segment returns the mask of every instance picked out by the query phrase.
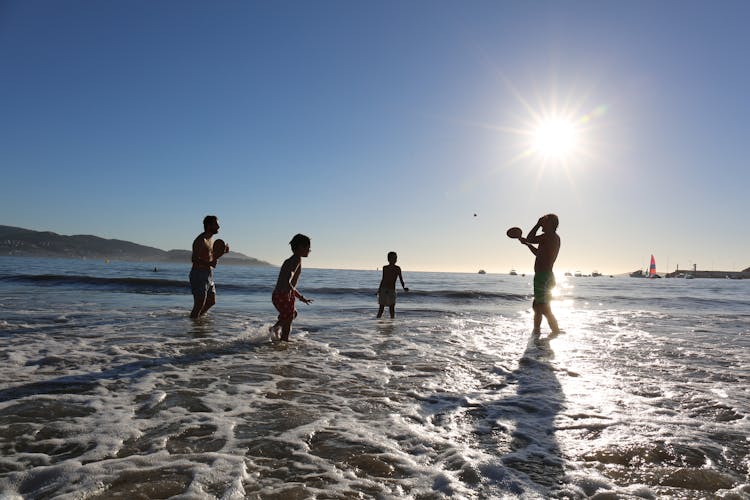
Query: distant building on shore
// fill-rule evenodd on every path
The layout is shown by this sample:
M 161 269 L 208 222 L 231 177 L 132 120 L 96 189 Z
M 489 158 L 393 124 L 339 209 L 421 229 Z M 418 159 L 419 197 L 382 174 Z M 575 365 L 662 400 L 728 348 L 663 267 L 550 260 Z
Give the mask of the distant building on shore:
M 686 279 L 699 278 L 728 279 L 750 279 L 750 267 L 746 268 L 741 271 L 706 271 L 697 269 L 697 264 L 693 264 L 693 269 L 680 269 L 679 263 L 674 271 L 666 273 L 662 277 L 669 278 L 688 278 Z M 638 278 L 645 278 L 649 275 L 640 269 L 627 274 L 631 277 Z
M 750 268 L 747 268 L 742 271 L 708 271 L 698 270 L 696 265 L 694 265 L 692 270 L 679 269 L 679 265 L 674 272 L 668 273 L 664 276 L 667 278 L 684 278 L 688 277 L 697 278 L 732 279 L 750 279 Z

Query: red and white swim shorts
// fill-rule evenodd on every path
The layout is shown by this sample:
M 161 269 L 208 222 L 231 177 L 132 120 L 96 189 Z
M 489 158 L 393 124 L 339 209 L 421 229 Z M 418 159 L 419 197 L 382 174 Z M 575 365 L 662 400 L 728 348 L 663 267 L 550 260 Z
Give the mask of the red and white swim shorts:
M 284 292 L 274 292 L 272 295 L 272 302 L 273 304 L 279 312 L 278 317 L 279 321 L 287 321 L 292 320 L 296 317 L 297 313 L 295 309 L 295 297 L 291 291 L 286 291 Z

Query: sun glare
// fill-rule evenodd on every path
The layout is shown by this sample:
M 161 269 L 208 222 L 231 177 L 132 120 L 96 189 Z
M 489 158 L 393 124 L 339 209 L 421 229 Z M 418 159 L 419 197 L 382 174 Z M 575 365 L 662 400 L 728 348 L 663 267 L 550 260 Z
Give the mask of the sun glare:
M 546 159 L 564 159 L 572 153 L 576 148 L 578 140 L 578 131 L 574 122 L 563 118 L 551 118 L 545 120 L 540 123 L 533 133 L 533 143 L 532 148 L 536 153 L 541 155 Z
M 513 120 L 499 127 L 488 123 L 481 125 L 516 137 L 519 141 L 512 143 L 508 137 L 503 137 L 503 146 L 508 145 L 513 149 L 518 148 L 518 153 L 509 158 L 505 157 L 499 161 L 499 169 L 518 164 L 528 168 L 529 172 L 536 173 L 538 179 L 542 180 L 545 169 L 549 168 L 566 175 L 571 185 L 575 185 L 576 172 L 600 162 L 603 124 L 597 123 L 608 114 L 609 108 L 607 104 L 600 104 L 586 110 L 588 96 L 593 90 L 582 93 L 571 89 L 563 94 L 559 89 L 552 87 L 545 96 L 536 92 L 531 95 L 525 95 L 510 81 L 504 78 L 508 93 L 516 99 L 517 105 L 511 106 L 508 114 Z
M 517 136 L 521 139 L 517 144 L 520 150 L 516 155 L 508 160 L 508 164 L 522 163 L 535 169 L 540 177 L 546 168 L 552 168 L 564 171 L 573 184 L 575 171 L 582 168 L 599 159 L 598 140 L 601 125 L 596 123 L 608 113 L 608 106 L 604 103 L 585 111 L 587 96 L 572 89 L 563 95 L 559 89 L 553 88 L 545 95 L 524 95 L 512 82 L 505 80 L 509 92 L 518 102 L 517 110 L 513 109 L 514 122 L 498 128 L 503 132 Z

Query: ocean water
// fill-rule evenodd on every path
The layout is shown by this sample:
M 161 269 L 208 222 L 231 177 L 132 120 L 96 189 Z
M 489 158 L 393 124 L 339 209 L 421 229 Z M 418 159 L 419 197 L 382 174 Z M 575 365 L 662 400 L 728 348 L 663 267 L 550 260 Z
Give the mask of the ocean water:
M 0 258 L 0 498 L 128 499 L 143 498 L 327 498 L 470 498 L 750 498 L 750 281 L 560 277 L 553 308 L 564 332 L 551 338 L 545 322 L 542 337 L 531 336 L 531 276 L 413 273 L 403 261 L 406 284 L 413 290 L 399 295 L 396 319 L 375 319 L 379 271 L 304 270 L 298 288 L 315 303 L 300 305 L 289 344 L 270 343 L 267 329 L 276 320 L 270 297 L 277 269 L 220 266 L 216 271 L 218 303 L 205 318 L 194 322 L 187 317 L 192 301 L 187 282 L 188 266 L 136 263 Z

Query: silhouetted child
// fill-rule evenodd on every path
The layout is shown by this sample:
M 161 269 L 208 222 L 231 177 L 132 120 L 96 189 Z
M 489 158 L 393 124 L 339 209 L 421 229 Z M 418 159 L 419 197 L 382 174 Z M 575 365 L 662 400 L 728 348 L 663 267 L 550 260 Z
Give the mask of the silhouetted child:
M 551 310 L 550 304 L 552 288 L 556 285 L 553 271 L 553 267 L 559 252 L 561 242 L 559 236 L 556 232 L 559 222 L 558 217 L 554 214 L 548 214 L 541 217 L 525 238 L 520 238 L 519 241 L 527 246 L 536 257 L 534 267 L 535 272 L 534 279 L 534 299 L 533 303 L 534 317 L 534 334 L 540 334 L 542 316 L 546 317 L 553 334 L 560 333 L 557 321 Z M 540 228 L 544 231 L 540 236 L 536 234 Z M 537 248 L 531 244 L 538 244 Z
M 402 275 L 401 268 L 395 264 L 397 260 L 397 253 L 392 251 L 387 254 L 389 264 L 383 267 L 383 273 L 378 292 L 379 302 L 379 310 L 376 318 L 381 318 L 385 307 L 388 305 L 391 319 L 395 317 L 396 290 L 396 280 L 399 279 L 404 290 L 408 292 L 409 289 L 405 287 Z
M 306 299 L 296 288 L 302 270 L 301 258 L 309 256 L 311 244 L 310 238 L 301 234 L 296 234 L 290 242 L 293 255 L 284 261 L 280 269 L 276 286 L 272 295 L 272 302 L 279 312 L 278 320 L 270 329 L 275 338 L 279 338 L 284 341 L 288 341 L 292 322 L 297 315 L 295 307 L 295 298 L 299 298 L 305 304 L 311 303 L 312 299 Z

